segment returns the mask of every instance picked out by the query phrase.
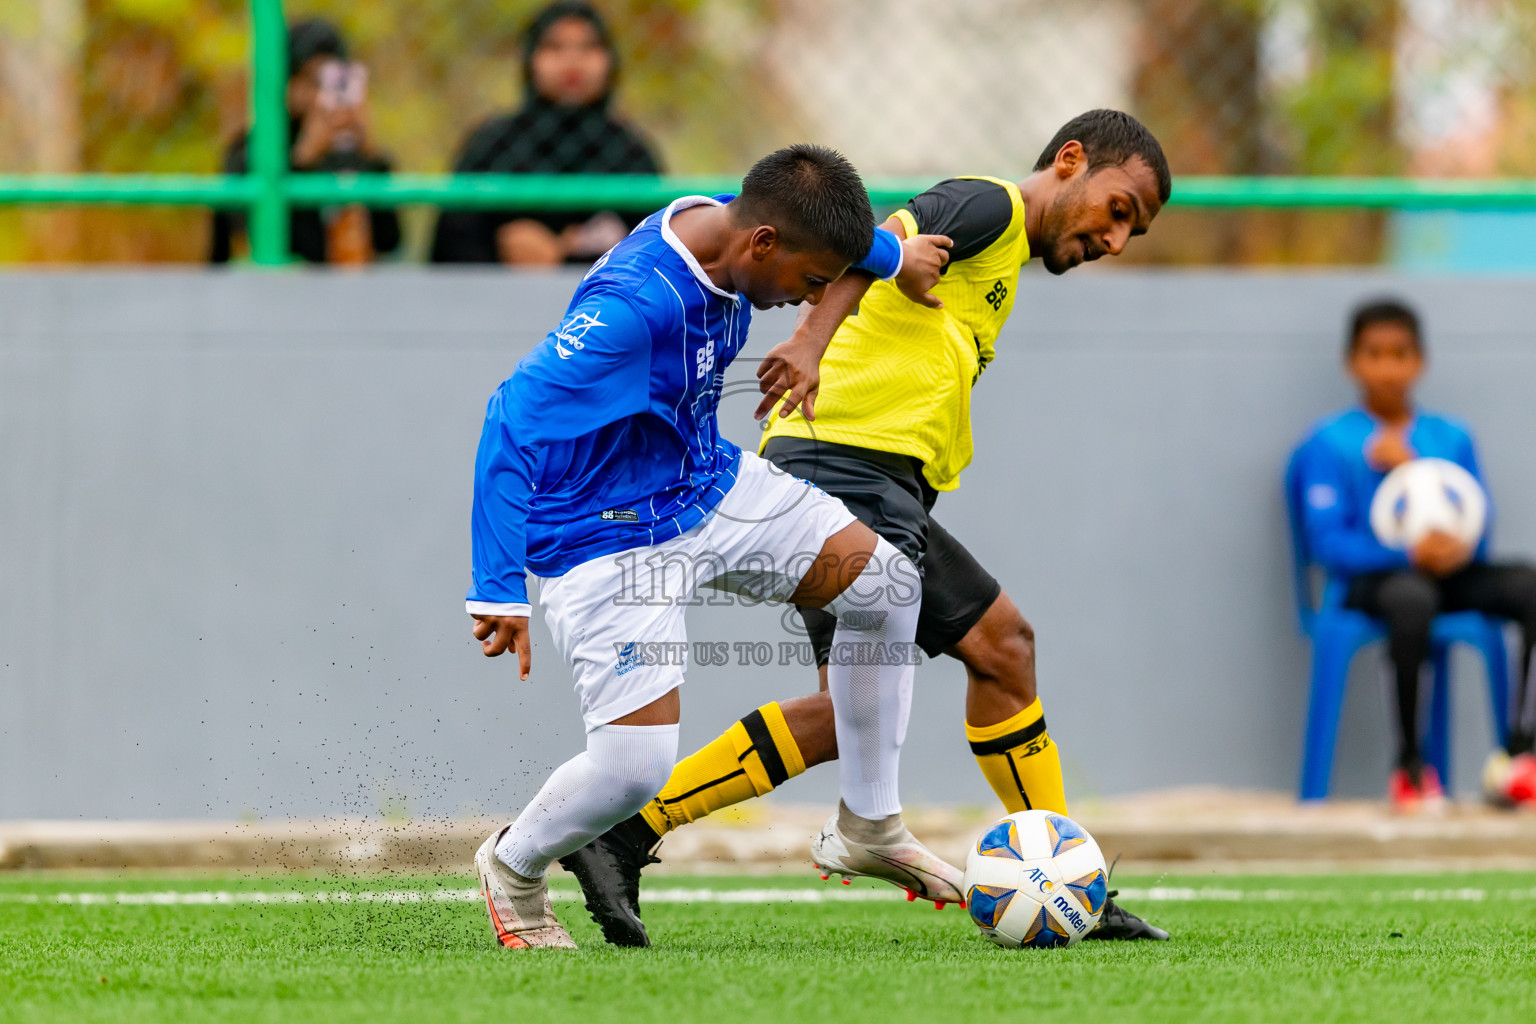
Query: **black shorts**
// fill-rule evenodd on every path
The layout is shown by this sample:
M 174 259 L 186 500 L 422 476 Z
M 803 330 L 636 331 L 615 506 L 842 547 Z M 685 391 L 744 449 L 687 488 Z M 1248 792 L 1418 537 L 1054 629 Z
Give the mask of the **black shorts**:
M 922 601 L 915 642 L 931 658 L 950 649 L 976 624 L 1001 593 L 1001 587 L 968 550 L 930 515 L 938 494 L 922 475 L 920 461 L 912 457 L 828 442 L 780 436 L 769 440 L 762 455 L 786 472 L 809 481 L 844 502 L 850 512 L 915 561 L 922 576 Z M 836 616 L 819 609 L 799 608 L 820 666 L 828 661 L 836 623 Z

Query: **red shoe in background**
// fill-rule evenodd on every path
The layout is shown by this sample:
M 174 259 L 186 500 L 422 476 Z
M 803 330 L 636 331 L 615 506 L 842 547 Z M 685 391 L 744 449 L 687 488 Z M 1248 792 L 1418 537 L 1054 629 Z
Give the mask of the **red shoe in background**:
M 1536 804 L 1536 754 L 1524 753 L 1511 759 L 1510 772 L 1506 785 L 1506 794 L 1509 799 L 1517 803 Z
M 1401 766 L 1393 770 L 1389 778 L 1389 799 L 1394 812 L 1402 815 L 1442 814 L 1446 807 L 1446 797 L 1436 771 L 1431 765 L 1416 765 L 1411 768 Z
M 1420 780 L 1419 789 L 1421 804 L 1421 813 L 1432 815 L 1440 815 L 1445 813 L 1447 806 L 1447 799 L 1435 768 L 1428 765 L 1420 766 Z
M 1485 764 L 1483 779 L 1486 800 L 1493 805 L 1509 807 L 1521 804 L 1536 804 L 1536 755 L 1526 753 L 1511 757 L 1504 750 L 1494 750 Z
M 1419 788 L 1414 784 L 1406 768 L 1398 767 L 1393 770 L 1389 778 L 1388 794 L 1391 807 L 1394 813 L 1405 815 L 1415 815 L 1420 812 L 1422 804 Z

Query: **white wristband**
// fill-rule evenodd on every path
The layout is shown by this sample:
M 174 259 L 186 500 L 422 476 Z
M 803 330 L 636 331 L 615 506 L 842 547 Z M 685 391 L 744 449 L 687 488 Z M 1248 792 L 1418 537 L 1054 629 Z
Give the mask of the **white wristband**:
M 898 263 L 894 272 L 888 277 L 882 280 L 892 281 L 898 277 L 904 265 L 905 255 L 904 240 L 898 240 Z
M 473 616 L 524 617 L 530 617 L 531 607 L 529 603 L 499 603 L 476 601 L 466 601 L 466 612 Z

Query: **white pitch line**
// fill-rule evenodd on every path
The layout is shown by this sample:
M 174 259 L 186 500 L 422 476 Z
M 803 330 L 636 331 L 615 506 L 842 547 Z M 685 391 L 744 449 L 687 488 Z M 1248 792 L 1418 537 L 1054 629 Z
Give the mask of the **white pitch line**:
M 1378 902 L 1469 901 L 1494 899 L 1518 901 L 1536 899 L 1536 889 L 1492 890 L 1469 888 L 1352 891 L 1341 889 L 1272 889 L 1250 890 L 1216 887 L 1189 888 L 1179 887 L 1151 887 L 1147 888 L 1125 888 L 1119 891 L 1118 899 L 1130 901 L 1178 902 L 1233 901 Z
M 455 890 L 351 890 L 303 892 L 220 891 L 156 892 L 0 893 L 0 903 L 102 905 L 202 905 L 344 903 L 388 903 L 477 902 L 482 898 L 477 889 Z M 737 889 L 665 888 L 642 892 L 643 903 L 803 903 L 884 901 L 903 898 L 901 892 L 864 889 Z M 552 888 L 551 899 L 575 901 L 582 897 L 578 890 Z
M 45 894 L 0 892 L 0 903 L 94 905 L 180 905 L 407 903 L 474 903 L 482 898 L 476 889 L 428 890 L 236 891 L 87 892 Z M 1384 890 L 1243 889 L 1211 887 L 1158 887 L 1120 889 L 1119 898 L 1131 902 L 1236 902 L 1240 901 L 1353 902 L 1521 901 L 1536 900 L 1536 889 L 1490 890 L 1471 888 Z M 896 889 L 786 888 L 712 889 L 675 887 L 644 890 L 641 902 L 681 904 L 710 903 L 830 903 L 891 901 L 903 898 Z M 581 899 L 579 891 L 563 888 L 551 889 L 552 899 L 570 901 Z

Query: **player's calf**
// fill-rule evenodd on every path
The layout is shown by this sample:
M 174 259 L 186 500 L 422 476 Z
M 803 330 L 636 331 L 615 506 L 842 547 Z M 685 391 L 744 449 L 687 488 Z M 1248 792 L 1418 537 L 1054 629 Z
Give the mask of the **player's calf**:
M 966 665 L 969 679 L 966 712 L 966 735 L 983 775 L 1009 813 L 1036 809 L 1068 814 L 1058 749 L 1047 731 L 1043 708 L 1036 694 L 1033 630 L 1006 594 L 1001 592 L 979 621 L 948 651 Z
M 915 636 L 920 607 L 920 592 L 913 584 L 920 579 L 912 559 L 856 521 L 828 541 L 822 552 L 841 556 L 843 565 L 849 564 L 848 555 L 835 549 L 839 541 L 856 551 L 873 552 L 856 576 L 838 589 L 824 607 L 838 617 L 828 669 L 828 690 L 832 702 L 837 740 L 840 796 L 854 814 L 875 821 L 899 813 L 898 778 L 899 757 L 910 714 L 914 669 Z M 813 606 L 822 604 L 804 583 L 793 596 L 794 602 Z
M 543 877 L 551 861 L 571 854 L 638 810 L 661 788 L 676 758 L 677 724 L 619 724 L 629 720 L 676 717 L 675 691 L 616 722 L 589 731 L 586 750 L 557 768 L 517 819 L 481 848 L 476 860 L 493 926 L 500 941 L 507 946 L 559 945 L 563 930 L 551 938 L 546 929 L 559 927 L 549 909 Z
M 920 578 L 910 557 L 857 522 L 829 540 L 822 553 L 838 554 L 838 544 L 872 554 L 856 575 L 827 599 L 804 582 L 792 598 L 798 604 L 824 607 L 838 617 L 827 672 L 827 689 L 832 703 L 837 744 L 841 798 L 839 810 L 813 841 L 811 855 L 823 874 L 864 875 L 883 878 L 940 904 L 961 901 L 961 873 L 919 843 L 901 821 L 897 782 L 900 750 L 905 736 L 910 710 L 920 593 L 915 584 Z M 837 565 L 849 565 L 846 549 Z
M 648 946 L 650 941 L 640 915 L 638 888 L 643 868 L 659 861 L 654 852 L 665 834 L 723 807 L 764 794 L 805 771 L 808 765 L 836 758 L 832 706 L 827 693 L 762 706 L 742 718 L 711 742 L 676 765 L 662 790 L 639 812 L 558 862 L 579 881 L 587 909 L 609 943 L 626 946 Z
M 965 664 L 968 676 L 966 707 L 967 721 L 983 726 L 997 723 L 1015 715 L 1036 700 L 1035 632 L 1005 592 L 1000 594 L 982 617 L 949 652 Z

